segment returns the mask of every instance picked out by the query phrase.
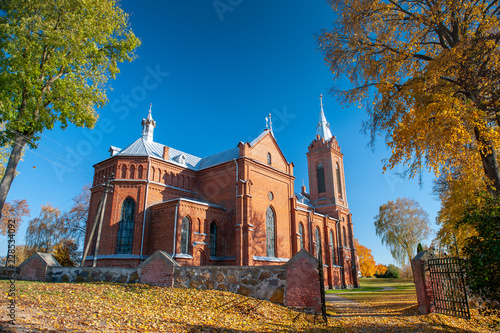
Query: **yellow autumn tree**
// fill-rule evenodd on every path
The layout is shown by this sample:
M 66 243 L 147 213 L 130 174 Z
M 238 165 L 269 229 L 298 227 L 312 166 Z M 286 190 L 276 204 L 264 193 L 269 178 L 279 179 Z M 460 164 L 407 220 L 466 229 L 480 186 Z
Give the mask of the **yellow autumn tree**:
M 375 274 L 380 275 L 386 274 L 385 273 L 388 269 L 389 268 L 382 264 L 377 264 L 375 270 Z
M 374 259 L 370 249 L 360 244 L 359 243 L 358 239 L 354 239 L 354 245 L 358 256 L 361 273 L 362 277 L 371 277 L 376 271 L 376 263 Z
M 369 117 L 364 129 L 371 134 L 372 142 L 378 134 L 385 134 L 386 141 L 392 152 L 383 169 L 391 168 L 400 163 L 407 167 L 406 175 L 412 177 L 424 169 L 433 170 L 438 176 L 442 171 L 449 177 L 457 167 L 461 172 L 461 176 L 467 184 L 475 171 L 479 171 L 481 186 L 495 196 L 500 196 L 499 148 L 500 144 L 500 86 L 497 81 L 500 76 L 500 44 L 499 15 L 500 5 L 498 1 L 445 0 L 428 1 L 417 0 L 330 0 L 336 18 L 333 31 L 324 31 L 317 37 L 318 43 L 332 72 L 337 79 L 346 75 L 353 85 L 353 89 L 341 90 L 333 87 L 332 91 L 343 97 L 344 102 L 366 106 Z

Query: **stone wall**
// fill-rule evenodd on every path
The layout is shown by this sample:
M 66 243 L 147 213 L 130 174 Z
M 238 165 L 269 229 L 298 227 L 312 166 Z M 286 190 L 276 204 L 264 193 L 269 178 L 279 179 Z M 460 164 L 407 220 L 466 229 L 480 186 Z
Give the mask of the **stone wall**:
M 17 267 L 12 268 L 10 267 L 0 267 L 0 279 L 4 279 L 9 280 L 14 277 L 18 278 L 17 277 L 17 273 L 18 275 L 19 271 Z
M 123 283 L 135 283 L 139 282 L 139 274 L 137 268 L 106 267 L 50 267 L 47 271 L 46 281 L 51 282 L 86 282 L 101 281 Z
M 175 267 L 174 272 L 174 287 L 182 288 L 211 289 L 231 292 L 260 299 L 270 300 L 271 302 L 284 305 L 284 296 L 286 285 L 286 272 L 285 265 L 279 266 L 197 266 L 183 266 Z

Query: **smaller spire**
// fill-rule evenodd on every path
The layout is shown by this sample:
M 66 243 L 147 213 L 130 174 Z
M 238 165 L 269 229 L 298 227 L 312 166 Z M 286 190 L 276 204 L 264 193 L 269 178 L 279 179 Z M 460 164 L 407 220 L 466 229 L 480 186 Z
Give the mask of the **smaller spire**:
M 152 104 L 151 102 L 150 106 L 147 119 L 151 121 L 152 119 Z
M 153 135 L 154 129 L 156 126 L 156 122 L 153 120 L 152 115 L 152 104 L 151 102 L 147 118 L 142 120 L 142 124 L 143 128 L 142 133 L 142 139 L 146 141 L 147 142 L 152 143 L 153 141 Z
M 323 107 L 322 99 L 323 95 L 321 94 L 319 98 L 320 100 L 320 116 L 318 124 L 316 130 L 316 135 L 319 135 L 321 139 L 322 138 L 327 141 L 331 139 L 332 135 L 330 129 L 330 124 L 328 123 L 324 114 Z

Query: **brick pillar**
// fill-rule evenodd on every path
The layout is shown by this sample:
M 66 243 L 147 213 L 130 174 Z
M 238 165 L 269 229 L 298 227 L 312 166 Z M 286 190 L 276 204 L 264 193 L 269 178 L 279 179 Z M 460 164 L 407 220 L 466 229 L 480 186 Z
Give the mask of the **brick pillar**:
M 312 309 L 316 313 L 321 313 L 321 295 L 318 268 L 318 260 L 306 250 L 302 249 L 286 263 L 286 274 L 287 278 L 285 306 L 289 307 L 306 308 Z
M 47 274 L 50 267 L 62 267 L 53 256 L 52 254 L 37 252 L 31 256 L 26 260 L 19 266 L 19 280 L 38 281 L 47 281 Z
M 428 259 L 428 251 L 419 252 L 413 259 L 411 263 L 416 291 L 417 296 L 418 306 L 419 313 L 424 314 L 435 312 L 435 309 L 433 304 L 434 300 L 431 287 L 427 261 Z
M 138 272 L 140 276 L 139 281 L 141 283 L 158 286 L 165 287 L 173 287 L 173 281 L 174 267 L 180 265 L 169 255 L 163 251 L 157 251 L 146 260 L 138 266 Z

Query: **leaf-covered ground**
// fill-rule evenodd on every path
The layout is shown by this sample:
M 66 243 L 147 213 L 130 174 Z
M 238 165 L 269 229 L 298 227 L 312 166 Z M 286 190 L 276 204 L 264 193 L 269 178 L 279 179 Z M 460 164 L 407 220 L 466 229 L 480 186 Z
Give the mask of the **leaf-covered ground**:
M 328 313 L 341 322 L 341 327 L 348 332 L 500 332 L 500 319 L 496 316 L 481 316 L 477 310 L 471 310 L 471 319 L 469 320 L 437 314 L 422 315 L 418 314 L 414 282 L 385 279 L 362 279 L 361 284 L 366 287 L 375 285 L 383 287 L 392 287 L 396 290 L 373 292 L 354 292 L 337 295 L 350 301 L 328 303 Z
M 354 301 L 349 303 L 341 302 L 330 303 L 328 307 L 329 319 L 328 327 L 324 325 L 319 317 L 298 312 L 267 302 L 225 292 L 216 291 L 164 288 L 153 287 L 144 285 L 125 285 L 105 283 L 46 283 L 17 281 L 17 307 L 17 331 L 30 332 L 46 331 L 55 332 L 340 332 L 395 331 L 399 332 L 430 331 L 493 332 L 497 329 L 487 326 L 493 324 L 493 319 L 480 317 L 476 313 L 471 321 L 438 315 L 420 316 L 416 314 L 416 303 L 414 291 L 411 287 L 384 292 L 374 292 L 343 295 Z M 7 323 L 6 310 L 8 285 L 6 281 L 0 281 L 0 289 L 4 297 L 0 298 L 1 304 L 0 324 L 5 332 L 14 332 Z

